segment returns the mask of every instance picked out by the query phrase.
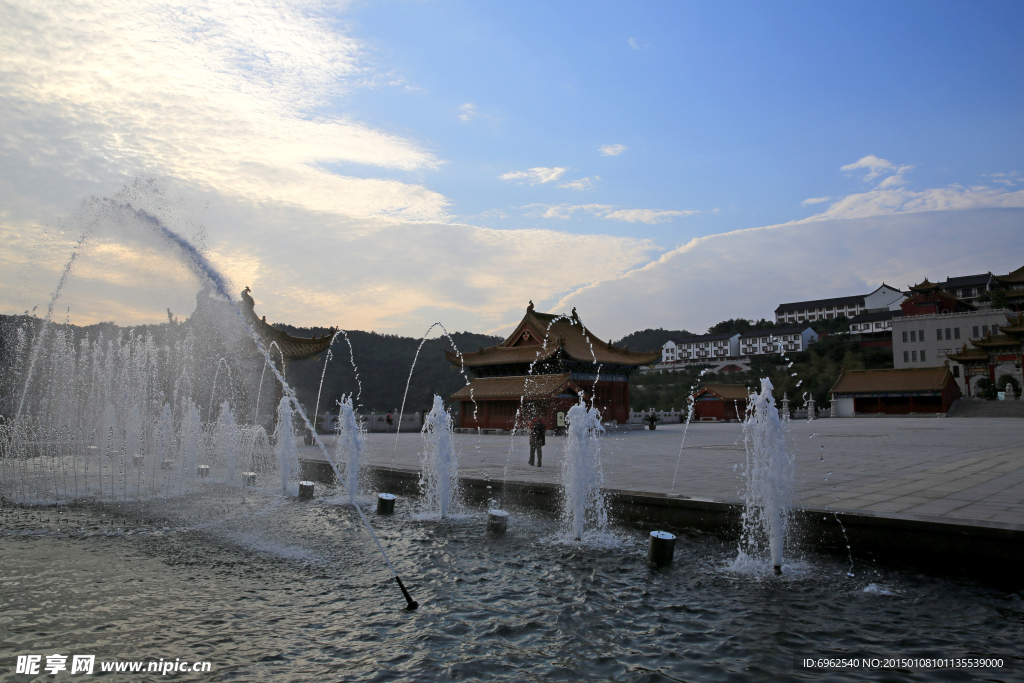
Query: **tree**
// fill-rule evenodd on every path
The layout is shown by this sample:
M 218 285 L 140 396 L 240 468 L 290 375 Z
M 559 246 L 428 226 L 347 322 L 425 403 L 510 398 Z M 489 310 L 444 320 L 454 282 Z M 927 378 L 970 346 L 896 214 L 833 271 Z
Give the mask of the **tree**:
M 991 303 L 993 309 L 1008 308 L 1008 301 L 1006 291 L 1001 289 L 996 289 L 989 292 Z

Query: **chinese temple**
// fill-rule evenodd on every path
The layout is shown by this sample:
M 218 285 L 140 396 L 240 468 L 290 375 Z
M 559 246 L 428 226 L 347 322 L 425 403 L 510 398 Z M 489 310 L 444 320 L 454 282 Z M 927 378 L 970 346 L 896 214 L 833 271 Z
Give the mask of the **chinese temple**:
M 970 377 L 985 376 L 996 382 L 996 369 L 1003 364 L 1012 363 L 1019 373 L 1022 366 L 1022 352 L 1024 352 L 1024 311 L 1014 315 L 1007 314 L 1008 325 L 998 326 L 998 333 L 994 329 L 982 338 L 970 340 L 971 348 L 964 344 L 960 351 L 947 354 L 947 358 L 960 364 L 964 370 L 964 381 L 970 392 Z
M 911 295 L 899 305 L 904 316 L 910 316 L 934 314 L 964 312 L 976 310 L 975 306 L 960 299 L 942 290 L 939 284 L 929 282 L 927 278 L 920 283 L 909 287 Z
M 266 317 L 258 318 L 254 310 L 255 302 L 250 293 L 251 289 L 247 286 L 241 293 L 241 301 L 240 308 L 244 316 L 267 345 L 273 344 L 280 349 L 280 354 L 284 361 L 299 360 L 310 358 L 327 350 L 332 342 L 336 329 L 331 327 L 327 335 L 320 337 L 306 338 L 293 336 L 272 326 L 266 322 Z
M 581 397 L 598 408 L 604 421 L 627 422 L 629 417 L 629 376 L 640 367 L 660 361 L 661 352 L 633 352 L 601 340 L 584 326 L 573 309 L 571 316 L 536 312 L 531 301 L 522 320 L 510 336 L 499 345 L 461 354 L 454 351 L 445 351 L 449 362 L 468 371 L 473 377 L 470 383 L 450 397 L 460 408 L 459 426 L 465 428 L 511 429 L 524 426 L 528 421 L 538 417 L 550 428 L 564 428 L 566 413 Z
M 1005 291 L 1008 305 L 1013 309 L 1020 312 L 1024 306 L 1024 265 L 1022 267 L 1003 276 L 993 276 L 996 287 Z
M 741 421 L 745 415 L 750 391 L 746 386 L 737 384 L 706 384 L 694 394 L 694 419 L 698 421 Z

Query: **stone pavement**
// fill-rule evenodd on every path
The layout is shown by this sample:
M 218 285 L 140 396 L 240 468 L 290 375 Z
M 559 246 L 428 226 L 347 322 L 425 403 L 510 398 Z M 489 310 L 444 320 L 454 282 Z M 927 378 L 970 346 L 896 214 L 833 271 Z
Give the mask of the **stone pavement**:
M 923 417 L 830 419 L 790 422 L 789 442 L 796 455 L 796 504 L 838 510 L 909 514 L 944 522 L 967 520 L 1024 524 L 1024 419 L 948 419 Z M 741 423 L 695 423 L 690 426 L 683 444 L 683 425 L 660 425 L 656 431 L 611 432 L 602 439 L 601 457 L 607 488 L 731 502 L 742 501 L 745 455 Z M 536 482 L 558 482 L 565 438 L 548 436 L 543 468 L 529 467 L 527 437 L 455 435 L 461 476 L 484 479 Z M 410 470 L 419 469 L 423 438 L 413 434 L 367 434 L 368 464 Z M 303 448 L 300 457 L 315 457 L 315 447 Z

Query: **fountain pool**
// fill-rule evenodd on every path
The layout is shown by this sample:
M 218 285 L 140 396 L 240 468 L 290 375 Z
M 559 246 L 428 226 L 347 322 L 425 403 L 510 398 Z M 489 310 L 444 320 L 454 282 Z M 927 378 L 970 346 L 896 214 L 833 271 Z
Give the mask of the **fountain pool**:
M 317 679 L 356 681 L 519 680 L 732 681 L 821 678 L 800 663 L 806 657 L 995 657 L 1004 659 L 1003 670 L 958 671 L 955 680 L 1010 680 L 1020 675 L 1024 604 L 1021 597 L 972 584 L 883 567 L 850 579 L 841 560 L 809 556 L 795 560 L 785 577 L 729 572 L 736 545 L 697 535 L 680 534 L 673 565 L 662 571 L 647 567 L 645 532 L 617 529 L 618 543 L 604 547 L 558 543 L 558 521 L 518 509 L 506 535 L 496 539 L 484 534 L 484 509 L 447 523 L 416 521 L 419 502 L 403 499 L 396 515 L 370 519 L 422 607 L 408 613 L 395 604 L 392 580 L 340 488 L 320 492 L 310 504 L 283 498 L 273 483 L 233 506 L 233 514 L 211 523 L 201 509 L 224 504 L 218 495 L 199 499 L 185 511 L 168 500 L 149 506 L 143 519 L 115 506 L 5 507 L 0 512 L 0 613 L 19 616 L 0 621 L 0 679 L 12 680 L 15 654 L 95 654 L 98 661 L 175 659 L 212 662 L 213 674 L 176 674 L 181 680 L 307 681 Z M 831 671 L 827 680 L 952 681 L 950 670 L 889 669 L 885 673 L 854 669 Z

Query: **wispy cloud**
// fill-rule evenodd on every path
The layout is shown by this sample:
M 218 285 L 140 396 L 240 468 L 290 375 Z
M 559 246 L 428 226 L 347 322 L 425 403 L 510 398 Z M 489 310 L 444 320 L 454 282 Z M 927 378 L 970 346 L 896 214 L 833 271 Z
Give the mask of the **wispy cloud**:
M 627 43 L 629 47 L 635 50 L 640 50 L 648 46 L 646 43 L 642 44 L 637 41 L 635 37 L 628 37 Z
M 893 174 L 883 180 L 879 187 L 891 187 L 904 184 L 903 174 L 915 167 L 911 165 L 896 165 L 885 159 L 880 158 L 874 155 L 868 155 L 855 162 L 842 166 L 840 170 L 851 172 L 863 169 L 868 171 L 862 180 L 869 183 L 881 175 L 889 173 Z
M 950 275 L 983 271 L 1006 272 L 1020 266 L 1019 252 L 1007 253 L 1005 245 L 1013 242 L 1020 231 L 1024 210 L 1002 212 L 980 211 L 940 211 L 837 220 L 805 221 L 742 230 L 694 239 L 639 268 L 584 287 L 562 298 L 552 309 L 561 311 L 576 306 L 587 325 L 613 337 L 649 327 L 702 330 L 726 318 L 770 318 L 778 303 L 808 298 L 808 291 L 819 297 L 842 296 L 869 291 L 883 282 L 916 282 L 939 268 Z
M 829 201 L 831 197 L 820 197 L 818 198 L 810 198 L 806 199 L 801 202 L 802 205 L 812 205 L 821 203 Z
M 692 215 L 699 212 L 694 210 L 684 211 L 669 210 L 665 211 L 648 209 L 621 209 L 615 206 L 599 204 L 573 205 L 566 204 L 550 206 L 552 205 L 535 204 L 528 207 L 537 209 L 532 215 L 543 218 L 552 218 L 567 219 L 579 212 L 588 213 L 599 218 L 634 223 L 656 224 L 666 222 L 678 217 Z
M 364 62 L 362 44 L 341 32 L 319 8 L 285 0 L 246 0 L 243 5 L 166 3 L 153 0 L 67 3 L 41 0 L 23 8 L 9 7 L 0 53 L 4 69 L 0 79 L 0 126 L 8 136 L 0 169 L 0 180 L 17 186 L 25 169 L 41 169 L 39 149 L 54 150 L 45 161 L 45 174 L 75 183 L 106 187 L 137 174 L 171 175 L 198 186 L 262 201 L 269 199 L 294 203 L 312 210 L 342 212 L 358 216 L 398 216 L 412 220 L 445 220 L 448 199 L 421 186 L 384 179 L 348 177 L 327 170 L 336 162 L 399 170 L 435 169 L 442 162 L 417 143 L 342 116 L 332 117 L 321 113 L 329 100 L 375 78 Z
M 528 182 L 532 185 L 537 184 L 543 184 L 555 181 L 561 178 L 569 169 L 566 167 L 535 167 L 524 171 L 509 172 L 498 177 L 503 180 L 523 180 Z
M 497 120 L 497 118 L 493 115 L 485 113 L 476 105 L 470 102 L 461 105 L 458 109 L 458 118 L 464 122 L 468 122 L 478 118 L 482 118 L 492 120 Z
M 560 184 L 558 187 L 570 189 L 581 190 L 581 191 L 593 189 L 596 182 L 600 180 L 600 176 L 593 176 L 591 177 L 586 177 Z
M 605 156 L 618 156 L 628 149 L 624 144 L 614 144 L 612 145 L 604 145 L 599 148 L 600 153 Z
M 1014 185 L 1020 182 L 1021 178 L 1019 173 L 1015 171 L 1007 173 L 998 173 L 988 174 L 988 177 L 992 179 L 992 182 L 999 183 L 1008 186 Z
M 867 192 L 848 195 L 838 199 L 823 212 L 807 219 L 811 221 L 838 218 L 855 218 L 932 211 L 949 211 L 986 208 L 1024 208 L 1024 189 L 1013 192 L 1004 189 L 979 186 L 967 188 L 954 185 L 947 187 L 916 191 L 904 188 L 880 188 Z

